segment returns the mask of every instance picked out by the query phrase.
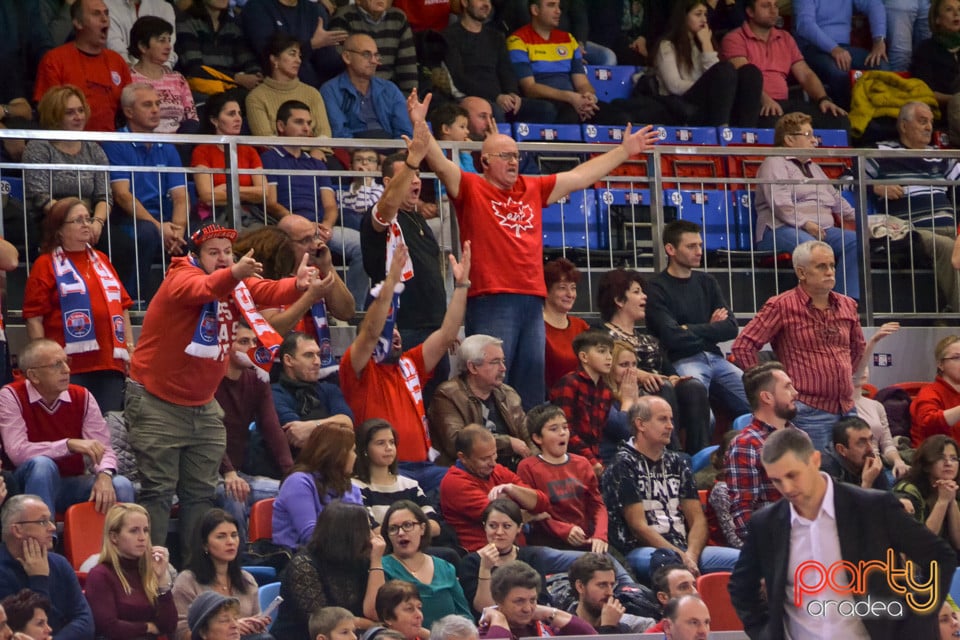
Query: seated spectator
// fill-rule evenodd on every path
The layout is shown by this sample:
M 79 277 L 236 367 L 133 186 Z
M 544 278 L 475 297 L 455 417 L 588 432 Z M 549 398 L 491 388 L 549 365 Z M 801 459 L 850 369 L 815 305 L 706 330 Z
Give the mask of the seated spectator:
M 379 589 L 384 583 L 382 564 L 385 542 L 376 529 L 371 529 L 366 510 L 359 506 L 334 500 L 317 518 L 317 524 L 308 544 L 294 555 L 281 577 L 280 595 L 284 598 L 271 631 L 273 637 L 305 639 L 313 637 L 307 635 L 308 623 L 312 613 L 326 606 L 340 606 L 350 611 L 356 617 L 357 627 L 363 630 L 373 626 L 376 618 L 374 603 Z
M 897 119 L 897 139 L 879 142 L 877 148 L 894 152 L 878 157 L 865 159 L 866 173 L 872 180 L 899 180 L 900 184 L 872 184 L 877 212 L 898 220 L 919 238 L 923 253 L 934 263 L 936 284 L 941 296 L 938 306 L 942 308 L 949 304 L 950 309 L 960 309 L 960 276 L 951 259 L 956 235 L 956 217 L 946 183 L 960 178 L 960 167 L 955 158 L 904 158 L 897 150 L 932 150 L 933 114 L 929 106 L 919 102 L 908 102 L 901 107 Z M 921 185 L 909 183 L 914 180 L 934 180 L 940 183 Z
M 661 566 L 652 573 L 651 583 L 657 599 L 660 605 L 665 608 L 668 603 L 685 595 L 698 594 L 697 587 L 697 577 L 682 564 L 667 564 Z M 648 629 L 646 633 L 660 633 L 664 631 L 666 617 L 663 617 L 658 623 Z
M 243 118 L 238 95 L 231 91 L 210 97 L 204 107 L 205 118 L 204 133 L 234 136 L 241 134 Z M 221 171 L 208 174 L 202 173 L 193 174 L 197 193 L 199 219 L 204 220 L 229 217 L 231 213 L 223 209 L 216 209 L 227 204 L 227 175 Z M 262 209 L 272 210 L 276 202 L 276 188 L 268 184 L 268 178 L 259 174 L 242 174 L 238 176 L 240 201 L 249 211 L 262 214 Z M 191 158 L 191 166 L 198 169 L 225 169 L 224 144 L 201 144 L 194 147 Z M 262 169 L 262 163 L 255 148 L 247 145 L 237 145 L 237 169 Z
M 428 413 L 433 444 L 442 452 L 436 464 L 453 465 L 458 457 L 455 442 L 458 433 L 469 424 L 480 424 L 493 433 L 497 443 L 497 457 L 501 464 L 514 471 L 521 460 L 531 455 L 533 444 L 527 431 L 526 418 L 519 395 L 513 388 L 503 382 L 506 371 L 501 339 L 475 333 L 462 341 L 457 353 L 459 369 L 457 377 L 442 383 L 437 388 Z
M 915 452 L 910 471 L 894 485 L 893 492 L 899 498 L 908 500 L 912 508 L 906 509 L 919 522 L 925 524 L 928 529 L 948 541 L 955 551 L 960 549 L 960 507 L 957 500 L 958 482 L 958 454 L 960 447 L 954 439 L 941 433 L 929 437 L 922 442 Z
M 704 487 L 705 476 L 713 475 L 713 481 L 708 484 L 708 493 L 706 511 L 708 520 L 709 536 L 711 543 L 741 549 L 743 542 L 736 534 L 736 528 L 733 517 L 729 485 L 727 479 L 726 456 L 732 442 L 740 433 L 731 429 L 724 434 L 718 449 L 713 452 L 710 457 L 710 466 L 694 475 L 699 487 Z
M 260 611 L 257 583 L 253 576 L 240 567 L 240 548 L 244 540 L 239 533 L 238 522 L 227 512 L 221 509 L 210 509 L 201 519 L 195 543 L 203 552 L 194 555 L 190 567 L 181 571 L 177 576 L 173 586 L 173 597 L 178 613 L 176 640 L 189 640 L 188 613 L 191 606 L 200 594 L 215 591 L 237 600 L 239 606 L 237 623 L 240 629 L 241 636 L 253 636 L 266 631 L 269 621 Z
M 93 500 L 98 511 L 103 514 L 116 502 L 135 502 L 134 489 L 129 480 L 117 474 L 117 459 L 110 440 L 110 431 L 93 396 L 83 387 L 70 383 L 70 361 L 62 347 L 54 341 L 42 338 L 30 341 L 20 354 L 20 365 L 25 377 L 0 389 L 0 419 L 4 453 L 14 465 L 14 477 L 26 493 L 40 496 L 51 513 L 64 512 L 70 505 Z
M 356 636 L 356 619 L 350 611 L 341 607 L 323 607 L 316 610 L 310 615 L 309 624 L 309 637 L 318 640 L 333 640 L 340 637 Z
M 104 0 L 109 13 L 110 21 L 110 28 L 107 39 L 107 47 L 124 57 L 132 67 L 141 56 L 132 37 L 132 28 L 140 17 L 155 17 L 163 20 L 171 25 L 171 47 L 175 42 L 172 32 L 172 26 L 175 22 L 175 13 L 171 4 L 168 0 Z M 177 64 L 177 55 L 172 53 L 165 65 L 172 69 Z
M 902 459 L 891 433 L 886 411 L 883 404 L 867 396 L 864 386 L 869 382 L 869 365 L 863 367 L 862 371 L 856 376 L 854 382 L 854 394 L 856 414 L 870 426 L 872 433 L 871 444 L 876 454 L 880 455 L 892 472 L 895 479 L 901 478 L 910 467 Z
M 707 23 L 707 0 L 687 0 L 675 4 L 668 31 L 660 42 L 653 61 L 661 95 L 679 97 L 673 104 L 682 107 L 684 124 L 708 126 L 756 127 L 759 117 L 762 87 L 762 77 L 759 70 L 750 63 L 735 68 L 729 61 L 720 62 L 713 41 L 713 34 Z
M 495 21 L 490 21 L 491 11 L 491 0 L 463 0 L 460 19 L 444 29 L 443 34 L 447 47 L 447 51 L 444 62 L 455 90 L 467 96 L 464 101 L 474 98 L 480 98 L 491 104 L 494 117 L 499 121 L 513 120 L 531 122 L 547 122 L 555 109 L 549 102 L 530 98 L 521 98 L 519 85 L 508 54 L 504 36 L 495 25 Z M 485 55 L 476 55 L 476 51 L 485 51 Z M 529 15 L 525 5 L 524 12 Z
M 600 329 L 592 329 L 578 335 L 573 341 L 573 350 L 580 361 L 577 370 L 567 374 L 558 381 L 550 391 L 550 401 L 562 409 L 569 423 L 570 435 L 570 447 L 574 453 L 585 457 L 598 477 L 603 473 L 603 466 L 599 459 L 601 432 L 612 404 L 612 392 L 607 386 L 603 377 L 611 372 L 613 340 L 608 332 Z
M 376 72 L 380 59 L 377 43 L 368 35 L 358 33 L 350 36 L 344 43 L 342 57 L 346 70 L 322 85 L 320 89 L 327 112 L 333 136 L 337 138 L 397 138 L 402 134 L 412 137 L 412 125 L 406 110 L 406 102 L 403 95 L 396 85 L 377 76 Z
M 414 584 L 419 594 L 423 605 L 424 625 L 429 625 L 444 615 L 451 612 L 471 618 L 471 612 L 456 574 L 454 566 L 445 560 L 425 553 L 431 540 L 428 528 L 428 519 L 422 510 L 413 502 L 402 500 L 393 504 L 387 511 L 381 524 L 380 532 L 386 543 L 386 554 L 383 558 L 383 566 L 386 580 L 401 580 Z
M 558 28 L 561 11 L 556 0 L 539 0 L 529 4 L 531 23 L 519 29 L 508 38 L 507 46 L 523 97 L 549 100 L 555 110 L 544 122 L 571 123 L 589 122 L 597 124 L 623 125 L 629 121 L 667 123 L 674 122 L 673 115 L 662 105 L 653 99 L 637 98 L 619 102 L 615 105 L 599 101 L 595 91 L 585 74 L 581 50 L 575 38 L 569 33 Z
M 519 477 L 530 486 L 541 491 L 550 498 L 549 517 L 532 523 L 530 539 L 533 543 L 556 548 L 589 549 L 595 553 L 605 553 L 607 549 L 607 511 L 600 493 L 596 473 L 592 477 L 588 471 L 594 471 L 588 458 L 568 451 L 569 432 L 568 419 L 560 407 L 548 404 L 532 408 L 528 415 L 528 427 L 535 442 L 541 450 L 540 454 L 522 460 L 517 471 Z
M 954 56 L 955 41 L 960 33 L 960 23 L 952 17 L 960 10 L 960 4 L 955 0 L 931 0 L 928 11 L 918 10 L 913 18 L 916 22 L 914 29 L 908 22 L 911 18 L 907 11 L 895 7 L 888 8 L 888 32 L 898 29 L 897 40 L 891 33 L 889 41 L 891 67 L 895 69 L 908 69 L 911 76 L 924 81 L 933 91 L 941 110 L 942 118 L 946 119 L 951 99 L 958 88 L 957 81 L 960 76 L 960 68 Z M 889 15 L 895 11 L 897 15 Z
M 762 446 L 771 433 L 784 428 L 796 428 L 791 421 L 796 417 L 798 392 L 782 364 L 772 361 L 751 367 L 744 373 L 743 381 L 748 400 L 752 408 L 753 421 L 731 440 L 726 456 L 724 476 L 728 487 L 731 514 L 733 518 L 736 538 L 742 542 L 746 534 L 747 523 L 755 511 L 778 500 L 781 496 L 779 491 L 770 480 L 760 462 Z M 738 548 L 743 545 L 733 544 Z
M 237 85 L 248 91 L 258 86 L 263 79 L 258 59 L 250 48 L 237 19 L 230 9 L 210 0 L 192 0 L 177 20 L 175 49 L 179 58 L 179 67 L 199 101 L 205 100 L 206 96 L 221 93 Z
M 172 593 L 169 553 L 165 546 L 149 546 L 149 516 L 141 505 L 120 503 L 112 506 L 106 515 L 103 530 L 103 541 L 97 565 L 90 570 L 85 585 L 85 592 L 93 614 L 97 636 L 117 640 L 173 634 L 177 623 L 177 612 Z
M 364 269 L 360 235 L 358 230 L 338 223 L 337 204 L 331 179 L 327 176 L 313 175 L 270 176 L 271 187 L 276 182 L 276 206 L 270 214 L 280 218 L 295 214 L 315 223 L 320 241 L 342 257 L 348 268 L 346 275 L 347 285 L 355 301 L 362 305 L 367 296 L 369 281 Z M 272 146 L 261 153 L 261 160 L 265 169 L 275 170 L 320 172 L 328 170 L 319 147 L 306 152 L 300 145 Z M 274 129 L 267 135 L 285 137 L 309 137 L 314 135 L 314 110 L 305 102 L 290 100 L 282 103 L 274 113 Z M 248 102 L 260 90 L 269 86 L 269 80 L 249 95 Z M 322 117 L 326 119 L 319 93 L 316 99 L 320 106 Z M 310 86 L 302 86 L 315 92 Z
M 9 128 L 8 118 L 32 118 L 31 107 L 32 87 L 40 61 L 51 48 L 64 42 L 66 37 L 56 42 L 51 35 L 54 27 L 52 16 L 44 16 L 43 3 L 25 3 L 8 0 L 2 3 L 0 14 L 0 33 L 5 34 L 0 46 L 0 103 L 5 109 L 0 108 L 0 123 Z M 59 24 L 66 23 L 65 30 L 70 31 L 69 5 L 63 4 Z
M 830 95 L 842 109 L 850 109 L 851 85 L 849 71 L 876 68 L 889 68 L 886 43 L 887 28 L 885 7 L 882 0 L 847 0 L 839 3 L 822 0 L 800 0 L 794 8 L 796 39 L 804 58 L 816 74 L 823 79 Z M 851 45 L 852 18 L 854 7 L 859 12 L 867 15 L 873 40 L 870 51 Z
M 70 164 L 102 165 L 105 171 L 77 170 L 70 171 L 34 170 L 26 169 L 24 173 L 27 214 L 30 219 L 27 228 L 31 234 L 59 199 L 72 196 L 81 199 L 96 219 L 90 227 L 90 245 L 96 245 L 106 224 L 112 202 L 108 169 L 109 161 L 103 149 L 98 143 L 90 141 L 62 141 L 37 137 L 27 142 L 22 158 L 23 163 L 40 165 Z M 37 109 L 41 128 L 49 130 L 82 131 L 91 115 L 90 107 L 83 93 L 73 85 L 54 86 L 41 98 Z
M 550 389 L 565 375 L 577 369 L 579 360 L 573 349 L 573 339 L 579 334 L 589 329 L 589 325 L 580 317 L 571 315 L 577 296 L 577 288 L 581 275 L 575 264 L 563 257 L 545 263 L 544 268 L 544 276 L 547 292 L 543 307 L 543 314 L 546 334 L 545 375 L 546 388 Z
M 776 26 L 780 18 L 777 0 L 745 0 L 746 19 L 742 27 L 727 34 L 721 43 L 721 59 L 730 61 L 737 69 L 749 63 L 759 68 L 764 76 L 759 126 L 769 128 L 774 126 L 778 118 L 785 113 L 796 111 L 803 112 L 812 117 L 816 128 L 849 129 L 849 121 L 845 110 L 835 104 L 816 74 L 805 61 L 792 36 L 786 31 Z M 809 97 L 809 101 L 789 98 L 788 79 L 791 75 Z
M 137 300 L 150 300 L 157 286 L 150 269 L 165 251 L 172 255 L 180 255 L 184 252 L 188 210 L 186 180 L 184 174 L 163 172 L 112 170 L 110 174 L 114 206 L 111 216 L 110 248 L 114 263 L 120 267 L 119 274 L 126 290 Z M 102 146 L 112 166 L 180 167 L 181 161 L 175 146 L 169 144 L 148 142 L 127 143 L 107 142 Z M 159 124 L 159 96 L 149 84 L 135 83 L 124 88 L 121 103 L 128 123 L 120 132 L 152 133 Z M 101 247 L 106 246 L 106 234 L 102 234 Z
M 202 594 L 195 599 L 187 615 L 192 640 L 215 640 L 235 638 L 239 635 L 239 604 L 236 598 L 229 597 L 210 591 Z
M 361 221 L 365 213 L 373 208 L 381 198 L 384 188 L 383 184 L 379 182 L 374 175 L 354 177 L 344 189 L 342 182 L 338 183 L 337 195 L 342 224 L 346 227 L 359 231 L 361 227 Z M 355 148 L 350 150 L 350 170 L 357 171 L 376 172 L 380 170 L 380 161 L 379 156 L 375 150 L 368 148 Z
M 323 424 L 314 429 L 298 456 L 290 474 L 284 480 L 274 504 L 272 520 L 273 542 L 280 546 L 294 550 L 310 541 L 319 514 L 335 499 L 362 506 L 362 497 L 358 488 L 352 486 L 350 480 L 356 455 L 354 451 L 354 437 L 350 428 L 336 424 Z
M 839 268 L 834 289 L 855 299 L 860 297 L 858 261 L 858 241 L 856 231 L 836 226 L 835 215 L 848 223 L 856 220 L 856 211 L 841 195 L 835 186 L 820 184 L 803 184 L 808 180 L 823 181 L 830 180 L 814 160 L 808 157 L 770 156 L 765 159 L 758 170 L 757 179 L 765 181 L 758 185 L 756 193 L 757 220 L 756 229 L 757 247 L 764 251 L 791 252 L 797 245 L 810 240 L 823 240 L 829 244 L 843 268 Z M 802 150 L 817 148 L 811 117 L 805 114 L 793 111 L 778 119 L 775 129 L 775 145 Z
M 283 368 L 278 381 L 272 385 L 273 399 L 280 422 L 290 441 L 299 449 L 305 446 L 314 430 L 324 425 L 341 427 L 352 429 L 354 425 L 352 412 L 336 383 L 321 381 L 321 350 L 316 340 L 301 332 L 294 331 L 287 334 L 277 353 Z
M 301 54 L 301 43 L 292 36 L 283 32 L 276 32 L 267 40 L 264 58 L 264 69 L 266 76 L 261 83 L 248 94 L 245 101 L 246 113 L 252 135 L 260 136 L 274 136 L 277 132 L 277 115 L 281 105 L 294 99 L 307 105 L 312 121 L 308 137 L 331 137 L 331 130 L 323 100 L 317 88 L 303 82 L 297 76 L 302 63 Z
M 381 0 L 357 0 L 355 4 L 350 4 L 340 7 L 334 14 L 329 24 L 331 29 L 342 29 L 351 34 L 365 34 L 375 40 L 375 50 L 379 52 L 377 63 L 376 77 L 396 85 L 404 95 L 416 88 L 418 79 L 417 54 L 411 29 L 406 16 L 400 8 L 394 8 Z M 343 50 L 348 51 L 351 47 L 346 42 Z
M 33 99 L 38 102 L 51 87 L 67 84 L 77 86 L 85 95 L 91 107 L 86 125 L 87 131 L 114 131 L 116 127 L 116 116 L 121 103 L 121 92 L 131 81 L 129 68 L 125 59 L 107 47 L 108 33 L 110 25 L 107 7 L 102 0 L 75 0 L 70 12 L 76 35 L 75 40 L 52 49 L 43 56 L 37 71 Z
M 52 551 L 56 528 L 53 511 L 36 495 L 22 494 L 9 498 L 4 504 L 2 517 L 3 527 L 0 551 L 0 598 L 5 598 L 26 589 L 30 589 L 48 600 L 52 605 L 47 612 L 49 626 L 58 638 L 94 638 L 94 624 L 91 612 L 72 567 L 67 559 Z M 33 608 L 29 607 L 22 620 L 33 619 Z M 10 616 L 9 602 L 0 603 Z
M 559 0 L 560 14 L 559 28 L 572 34 L 579 44 L 585 64 L 607 66 L 617 65 L 616 56 L 612 50 L 596 42 L 589 41 L 590 35 L 590 23 L 594 8 L 593 4 L 589 4 L 583 0 Z M 530 22 L 529 4 L 527 0 L 501 0 L 496 22 L 509 33 L 516 30 Z
M 397 432 L 390 423 L 382 419 L 372 418 L 359 425 L 356 431 L 356 459 L 352 484 L 360 489 L 364 505 L 377 525 L 382 524 L 390 506 L 399 501 L 409 501 L 415 503 L 424 513 L 428 520 L 428 531 L 431 539 L 437 538 L 441 530 L 438 515 L 417 481 L 397 473 Z
M 51 605 L 49 598 L 29 589 L 24 589 L 16 593 L 8 596 L 0 601 L 0 605 L 7 614 L 4 624 L 5 629 L 4 636 L 10 638 L 14 637 L 18 640 L 52 640 L 53 636 L 49 620 Z
M 567 574 L 570 585 L 577 595 L 576 601 L 572 603 L 568 610 L 594 627 L 598 634 L 614 634 L 643 633 L 655 623 L 654 619 L 626 613 L 622 603 L 613 595 L 616 582 L 613 562 L 607 555 L 591 552 L 583 555 L 572 563 Z
M 667 450 L 673 425 L 670 405 L 662 398 L 652 396 L 639 398 L 628 413 L 635 435 L 629 442 L 621 444 L 615 461 L 602 477 L 602 492 L 610 517 L 611 540 L 641 579 L 649 575 L 651 558 L 656 550 L 671 550 L 694 575 L 718 571 L 731 571 L 739 555 L 738 549 L 707 546 L 707 525 L 688 461 L 676 452 Z
M 452 255 L 450 261 L 455 283 L 455 289 L 440 328 L 430 334 L 423 343 L 404 352 L 402 339 L 394 326 L 390 311 L 398 305 L 394 292 L 404 269 L 408 267 L 408 251 L 402 243 L 394 249 L 387 277 L 359 327 L 356 339 L 347 349 L 340 363 L 340 384 L 358 423 L 372 417 L 382 417 L 399 429 L 398 456 L 401 472 L 417 480 L 426 492 L 437 488 L 448 469 L 432 464 L 430 455 L 431 443 L 421 389 L 448 348 L 456 341 L 465 310 L 471 259 L 470 242 L 464 244 L 460 263 Z
M 303 45 L 303 62 L 298 75 L 302 81 L 317 88 L 341 72 L 343 67 L 337 47 L 345 42 L 348 35 L 346 31 L 332 27 L 328 7 L 322 2 L 297 1 L 293 3 L 279 0 L 248 0 L 241 13 L 241 22 L 244 33 L 255 55 L 262 58 L 266 51 L 266 42 L 275 31 L 281 31 L 290 35 Z
M 497 462 L 497 443 L 492 434 L 485 428 L 479 425 L 468 425 L 457 434 L 455 441 L 458 463 L 449 470 L 440 485 L 441 510 L 446 521 L 457 533 L 460 545 L 469 551 L 475 551 L 484 546 L 487 540 L 479 517 L 489 502 L 499 497 L 509 498 L 530 512 L 541 513 L 549 510 L 549 500 L 544 493 L 527 485 L 516 474 Z
M 604 467 L 609 466 L 615 456 L 620 444 L 632 438 L 632 430 L 627 417 L 630 408 L 641 394 L 638 379 L 639 374 L 637 356 L 632 344 L 616 339 L 612 352 L 613 362 L 610 373 L 605 376 L 605 380 L 613 395 L 613 400 L 602 433 L 600 445 L 600 458 Z M 672 437 L 670 448 L 679 449 L 678 438 Z
M 948 595 L 941 606 L 938 618 L 939 622 L 939 640 L 948 640 L 955 637 L 960 637 L 960 615 L 958 617 L 957 606 L 952 597 Z
M 910 406 L 912 447 L 917 447 L 926 439 L 936 434 L 943 434 L 956 439 L 960 434 L 960 394 L 960 335 L 951 335 L 940 340 L 935 347 L 936 377 L 933 382 L 922 387 Z
M 92 248 L 94 231 L 103 228 L 103 221 L 96 225 L 87 207 L 77 198 L 67 197 L 58 201 L 43 219 L 42 253 L 32 265 L 23 300 L 23 313 L 29 339 L 47 338 L 59 344 L 70 357 L 70 383 L 87 388 L 102 413 L 122 410 L 126 373 L 134 343 L 129 307 L 133 304 L 106 255 Z M 85 319 L 78 325 L 76 317 Z
M 520 561 L 504 564 L 491 578 L 490 590 L 495 605 L 484 610 L 483 619 L 490 624 L 481 628 L 481 638 L 530 637 L 546 637 L 558 635 L 594 635 L 593 627 L 576 615 L 536 603 L 541 586 L 541 576 L 530 566 Z
M 223 481 L 217 486 L 217 501 L 240 525 L 240 540 L 247 541 L 246 524 L 251 507 L 256 501 L 276 497 L 281 482 L 273 476 L 284 477 L 293 465 L 290 447 L 280 424 L 269 383 L 261 377 L 262 371 L 253 363 L 250 355 L 259 345 L 256 334 L 244 320 L 239 320 L 228 360 L 227 371 L 216 391 L 215 398 L 225 414 L 223 420 L 226 437 L 226 449 L 220 464 L 219 471 Z M 246 461 L 253 465 L 256 460 L 265 460 L 273 473 L 269 477 L 263 473 L 264 469 L 247 470 Z M 254 442 L 250 426 L 254 422 L 259 438 Z M 257 443 L 257 449 L 270 449 L 266 451 L 252 450 Z
M 190 87 L 183 75 L 171 69 L 176 54 L 172 54 L 173 24 L 153 15 L 144 15 L 132 25 L 128 49 L 131 60 L 136 60 L 131 69 L 132 82 L 144 82 L 154 87 L 160 99 L 160 125 L 154 130 L 158 133 L 195 133 L 199 128 L 198 117 Z
M 450 614 L 435 622 L 430 629 L 430 637 L 436 640 L 478 640 L 479 637 L 477 628 L 473 621 L 454 614 Z
M 632 346 L 637 356 L 637 382 L 644 392 L 664 398 L 670 405 L 677 418 L 677 428 L 685 432 L 685 450 L 692 454 L 708 445 L 710 437 L 710 407 L 707 388 L 699 380 L 681 378 L 668 359 L 661 342 L 647 331 L 636 326 L 646 316 L 646 297 L 642 288 L 645 284 L 640 274 L 636 271 L 617 268 L 602 274 L 598 287 L 597 300 L 604 328 L 609 331 L 615 341 L 624 341 Z
M 698 637 L 708 637 L 710 630 L 710 612 L 705 602 L 697 595 L 686 595 L 669 601 L 664 608 L 663 628 L 666 640 L 685 640 Z
M 824 450 L 821 460 L 821 469 L 827 473 L 836 481 L 884 491 L 890 489 L 891 485 L 883 471 L 883 463 L 872 447 L 870 426 L 857 416 L 848 416 L 837 421 L 833 428 L 832 445 Z
M 423 627 L 424 615 L 422 611 L 422 602 L 417 588 L 413 583 L 399 580 L 392 580 L 383 584 L 376 593 L 375 604 L 376 619 L 391 632 L 396 632 L 399 636 L 391 635 L 386 637 L 392 638 L 402 638 L 406 640 L 421 640 L 428 637 L 429 631 Z

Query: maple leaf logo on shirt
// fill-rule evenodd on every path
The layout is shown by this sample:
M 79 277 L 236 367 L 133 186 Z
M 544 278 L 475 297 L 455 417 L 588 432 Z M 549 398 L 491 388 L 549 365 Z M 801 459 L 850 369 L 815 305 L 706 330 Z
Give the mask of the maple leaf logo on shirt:
M 533 208 L 528 204 L 508 198 L 506 202 L 502 202 L 492 201 L 493 212 L 498 219 L 499 224 L 503 227 L 513 231 L 517 238 L 521 238 L 521 232 L 533 228 Z

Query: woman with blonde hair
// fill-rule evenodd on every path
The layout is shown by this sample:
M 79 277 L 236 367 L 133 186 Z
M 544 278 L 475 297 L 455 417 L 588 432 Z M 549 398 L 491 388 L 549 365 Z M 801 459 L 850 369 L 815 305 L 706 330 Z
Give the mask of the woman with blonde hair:
M 172 635 L 176 629 L 178 616 L 171 590 L 172 586 L 168 550 L 161 546 L 151 546 L 149 518 L 146 510 L 136 503 L 116 503 L 107 513 L 104 525 L 103 540 L 99 564 L 90 571 L 85 587 L 85 593 L 93 614 L 97 637 L 112 640 L 124 640 L 149 636 Z
M 960 436 L 960 335 L 952 335 L 941 339 L 935 347 L 936 377 L 934 381 L 921 388 L 910 406 L 912 447 L 917 447 L 927 438 L 937 434 L 947 435 L 957 441 Z

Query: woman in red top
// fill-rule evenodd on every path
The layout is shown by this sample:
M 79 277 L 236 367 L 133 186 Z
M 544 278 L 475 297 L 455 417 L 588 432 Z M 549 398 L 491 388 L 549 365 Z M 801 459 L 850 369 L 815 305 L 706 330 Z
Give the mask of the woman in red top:
M 956 439 L 960 436 L 960 335 L 951 335 L 940 340 L 935 348 L 935 358 L 937 365 L 937 376 L 933 382 L 921 388 L 910 407 L 912 445 L 917 448 L 926 438 L 936 434 L 944 434 Z
M 543 313 L 546 335 L 545 370 L 546 387 L 548 391 L 561 378 L 568 373 L 577 369 L 578 361 L 572 347 L 573 337 L 590 328 L 582 318 L 568 315 L 576 302 L 578 285 L 581 275 L 575 265 L 565 258 L 559 258 L 544 265 L 544 278 L 547 290 L 547 295 L 544 301 Z
M 241 134 L 243 119 L 239 98 L 235 93 L 228 91 L 210 97 L 205 105 L 206 127 L 205 133 L 236 136 Z M 227 175 L 219 171 L 207 174 L 201 173 L 193 175 L 199 202 L 198 211 L 201 220 L 206 220 L 227 202 Z M 240 174 L 238 179 L 240 199 L 245 208 L 253 206 L 269 210 L 276 205 L 276 188 L 268 185 L 265 176 L 258 174 Z M 225 169 L 224 145 L 214 144 L 201 144 L 194 149 L 191 158 L 191 166 L 195 168 Z M 248 169 L 262 169 L 262 161 L 253 146 L 239 145 L 237 149 L 237 168 L 241 170 Z M 228 215 L 224 208 L 219 215 Z
M 125 372 L 134 343 L 128 310 L 132 303 L 107 256 L 92 248 L 94 229 L 89 208 L 78 198 L 62 198 L 44 216 L 40 256 L 34 264 L 25 288 L 23 311 L 29 339 L 48 338 L 59 343 L 71 357 L 71 382 L 85 387 L 93 394 L 102 412 L 122 410 Z

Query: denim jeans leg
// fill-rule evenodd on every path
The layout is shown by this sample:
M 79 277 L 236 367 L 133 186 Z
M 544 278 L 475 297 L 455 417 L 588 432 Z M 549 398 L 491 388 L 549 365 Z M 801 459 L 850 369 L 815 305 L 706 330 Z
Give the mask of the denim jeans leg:
M 586 53 L 584 59 L 584 63 L 588 65 L 599 66 L 615 66 L 617 63 L 617 58 L 614 51 L 604 46 L 588 40 L 585 44 Z
M 514 294 L 482 295 L 468 299 L 465 327 L 466 335 L 483 334 L 494 336 L 501 339 L 508 370 L 506 382 L 515 388 L 521 398 L 525 411 L 543 402 L 545 397 L 544 365 L 545 353 L 545 331 L 542 315 L 543 299 L 537 296 Z
M 399 474 L 417 481 L 423 491 L 427 493 L 438 490 L 441 482 L 445 476 L 449 468 L 435 465 L 431 462 L 399 462 L 398 469 Z
M 652 556 L 656 549 L 652 547 L 639 547 L 627 553 L 626 558 L 638 580 L 646 584 L 650 584 L 650 564 Z
M 796 402 L 797 414 L 793 422 L 797 427 L 807 433 L 810 437 L 815 450 L 821 451 L 830 446 L 832 439 L 832 430 L 833 426 L 841 416 L 817 409 L 798 400 Z
M 723 571 L 732 572 L 735 565 L 739 557 L 740 550 L 732 548 L 715 546 L 708 546 L 703 548 L 698 563 L 701 573 L 704 574 Z
M 363 264 L 360 235 L 357 230 L 337 225 L 334 229 L 330 242 L 330 247 L 336 252 L 342 255 L 347 267 L 345 278 L 345 283 L 355 299 L 355 303 L 358 309 L 364 308 L 370 284 L 369 278 L 364 269 Z
M 746 397 L 742 379 L 743 371 L 738 367 L 721 356 L 710 352 L 707 357 L 713 371 L 713 378 L 709 391 L 711 395 L 717 397 L 723 404 L 735 417 L 752 411 Z
M 52 514 L 57 513 L 57 504 L 61 486 L 61 480 L 59 470 L 54 461 L 46 456 L 37 456 L 14 469 L 14 479 L 22 489 L 23 493 L 35 495 L 41 498 Z
M 855 231 L 833 227 L 826 230 L 825 241 L 833 248 L 837 266 L 835 290 L 855 299 L 860 300 L 859 270 L 858 265 L 858 245 Z
M 61 477 L 60 484 L 60 489 L 56 499 L 56 512 L 63 513 L 72 505 L 88 501 L 96 478 L 94 474 L 85 474 L 78 476 Z

